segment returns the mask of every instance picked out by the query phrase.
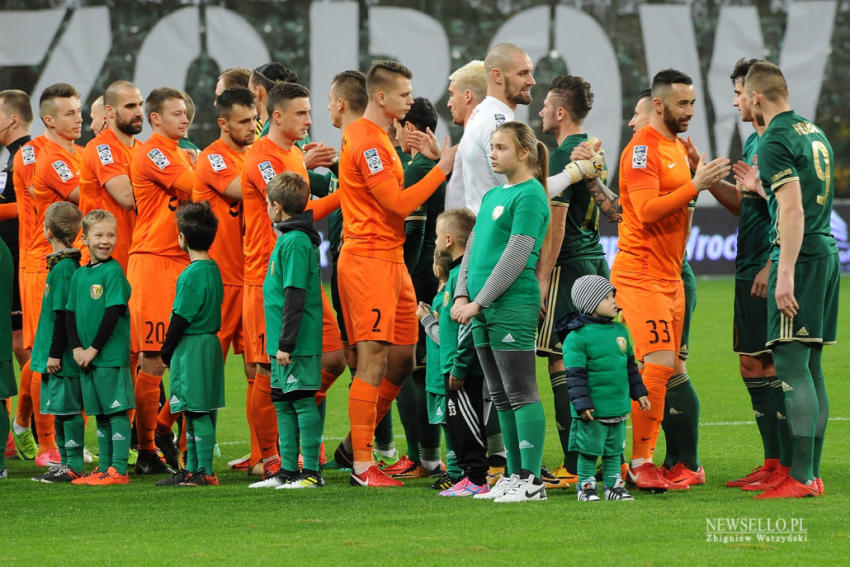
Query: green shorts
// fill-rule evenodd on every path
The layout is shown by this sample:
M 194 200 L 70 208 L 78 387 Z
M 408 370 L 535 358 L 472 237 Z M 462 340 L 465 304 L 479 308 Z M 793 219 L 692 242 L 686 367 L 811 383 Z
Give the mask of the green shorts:
M 55 374 L 51 375 L 42 375 L 40 411 L 44 414 L 63 415 L 71 415 L 80 413 L 83 409 L 83 401 L 81 381 L 79 377 L 68 377 Z
M 271 386 L 280 390 L 284 393 L 299 391 L 318 391 L 321 387 L 321 353 L 316 355 L 292 357 L 288 366 L 280 366 L 274 357 L 270 355 L 271 363 Z
M 446 396 L 442 394 L 438 394 L 426 391 L 426 403 L 428 419 L 428 423 L 434 425 L 446 423 Z
M 88 415 L 110 415 L 126 411 L 135 408 L 133 385 L 129 367 L 91 367 L 87 369 L 81 369 L 81 379 L 83 406 Z
M 186 411 L 199 412 L 208 412 L 225 406 L 224 386 L 224 369 L 221 345 L 216 334 L 200 334 L 198 335 L 184 335 L 174 352 L 170 367 L 170 408 L 173 413 Z
M 695 275 L 688 262 L 684 260 L 682 266 L 682 276 L 685 299 L 685 310 L 679 354 L 679 358 L 684 361 L 688 359 L 689 353 L 689 330 L 691 319 L 697 303 L 697 287 Z
M 779 342 L 795 341 L 813 343 L 834 344 L 836 340 L 840 275 L 840 264 L 837 251 L 833 254 L 805 262 L 798 262 L 795 266 L 794 291 L 799 307 L 797 314 L 793 319 L 787 318 L 778 311 L 775 301 L 775 294 L 778 263 L 772 263 L 769 276 L 767 295 L 767 346 Z
M 623 454 L 625 447 L 625 420 L 611 424 L 603 423 L 597 420 L 585 421 L 577 417 L 573 417 L 570 431 L 569 450 L 574 451 L 590 456 L 614 456 Z
M 11 397 L 17 395 L 18 391 L 16 381 L 12 360 L 8 360 L 6 361 L 0 361 L 0 399 L 6 399 Z
M 571 295 L 572 286 L 579 277 L 586 275 L 599 275 L 609 279 L 609 270 L 607 262 L 604 258 L 589 258 L 587 259 L 576 259 L 554 267 L 551 275 L 546 298 L 547 311 L 545 317 L 538 322 L 537 354 L 541 356 L 552 355 L 562 356 L 561 342 L 555 330 L 558 322 L 574 310 Z
M 472 322 L 473 339 L 475 347 L 489 347 L 494 350 L 534 350 L 539 310 L 539 305 L 523 305 L 519 304 L 507 305 L 500 305 L 496 302 L 482 311 Z
M 735 285 L 733 320 L 733 351 L 738 354 L 756 357 L 770 352 L 766 345 L 767 321 L 767 300 L 760 298 L 752 297 L 750 293 L 754 282 L 735 279 Z

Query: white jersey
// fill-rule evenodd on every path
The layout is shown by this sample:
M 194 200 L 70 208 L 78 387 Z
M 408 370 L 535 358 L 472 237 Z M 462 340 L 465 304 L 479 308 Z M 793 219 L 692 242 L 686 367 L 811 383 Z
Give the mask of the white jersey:
M 455 155 L 453 169 L 446 185 L 445 196 L 444 210 L 449 210 L 459 208 L 463 208 L 466 206 L 465 201 L 461 147 L 462 138 L 458 145 L 458 150 Z
M 506 177 L 493 172 L 489 158 L 491 134 L 498 126 L 514 119 L 514 111 L 503 102 L 488 95 L 473 111 L 466 125 L 458 150 L 461 160 L 465 205 L 477 215 L 484 194 L 492 188 L 506 183 Z

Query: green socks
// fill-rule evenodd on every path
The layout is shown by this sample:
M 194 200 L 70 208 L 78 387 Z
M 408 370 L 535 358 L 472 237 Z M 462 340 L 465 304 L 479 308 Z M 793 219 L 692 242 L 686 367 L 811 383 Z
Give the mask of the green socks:
M 97 433 L 97 437 L 99 456 L 97 471 L 101 473 L 106 473 L 112 462 L 112 429 L 109 416 L 103 415 L 96 415 Z
M 590 478 L 595 480 L 597 456 L 592 456 L 579 453 L 577 456 L 577 468 L 576 473 L 580 481 L 583 481 Z
M 773 355 L 777 371 L 783 382 L 787 418 L 790 426 L 793 452 L 790 475 L 803 484 L 814 478 L 815 437 L 819 423 L 819 407 L 826 404 L 825 393 L 823 391 L 823 402 L 819 401 L 819 397 L 810 369 L 810 357 L 813 353 L 807 345 L 797 342 L 786 342 L 775 345 Z
M 517 435 L 517 426 L 514 411 L 510 409 L 497 411 L 498 419 L 502 434 L 506 455 L 506 474 L 509 476 L 513 474 L 519 474 L 521 467 L 521 461 L 519 445 L 519 441 Z
M 751 399 L 755 420 L 762 440 L 765 459 L 779 459 L 781 452 L 779 424 L 780 404 L 773 386 L 768 377 L 745 377 L 743 380 Z
M 281 463 L 282 468 L 287 471 L 297 471 L 298 443 L 298 418 L 294 408 L 290 402 L 286 401 L 275 401 L 273 403 L 277 413 Z M 314 400 L 312 405 L 316 406 Z
M 82 414 L 78 414 L 55 416 L 55 427 L 57 438 L 57 442 L 63 459 L 63 463 L 76 473 L 81 474 L 84 468 L 83 452 L 84 444 L 85 426 Z
M 396 398 L 396 403 L 399 415 L 404 431 L 407 447 L 407 452 L 408 456 L 413 462 L 418 464 L 421 460 L 418 411 L 417 392 L 416 393 L 417 385 L 414 380 L 413 376 L 408 376 L 404 381 L 400 389 Z
M 215 443 L 215 428 L 212 417 L 209 413 L 193 413 L 191 417 L 188 414 L 186 418 L 187 424 L 187 450 L 189 435 L 193 437 L 196 454 L 197 466 L 196 471 L 189 472 L 202 472 L 208 475 L 214 474 L 212 462 Z
M 667 442 L 667 455 L 663 464 L 670 469 L 679 461 L 695 472 L 701 466 L 698 454 L 700 403 L 697 394 L 686 372 L 671 377 L 668 382 L 665 400 L 664 417 L 662 424 Z
M 542 461 L 546 425 L 542 402 L 539 401 L 514 410 L 518 440 L 518 445 L 521 457 L 521 464 L 522 468 L 529 471 L 539 478 Z
M 10 428 L 10 417 L 7 409 L 6 408 L 5 400 L 0 400 L 0 406 L 2 406 L 2 410 L 0 410 L 0 439 L 4 440 L 8 439 Z M 0 451 L 0 471 L 6 468 L 5 455 L 5 450 Z
M 571 410 L 571 404 L 566 379 L 566 371 L 559 371 L 554 373 L 550 374 L 550 379 L 553 393 L 556 425 L 560 442 L 564 456 L 564 464 L 568 472 L 576 473 L 577 452 L 569 450 L 569 444 L 570 430 L 572 421 Z
M 463 478 L 464 472 L 451 445 L 447 430 L 444 425 L 442 428 L 446 446 L 446 472 L 451 479 L 456 482 Z
M 187 414 L 185 419 L 186 425 L 186 454 L 185 471 L 193 474 L 199 471 L 198 453 L 195 438 L 194 419 Z
M 131 442 L 131 426 L 126 411 L 108 416 L 110 422 L 111 436 L 110 435 L 112 449 L 111 462 L 111 466 L 115 468 L 117 472 L 123 475 L 127 475 L 129 450 Z
M 313 397 L 305 397 L 290 403 L 297 416 L 297 427 L 300 433 L 300 445 L 303 458 L 303 468 L 310 471 L 319 472 L 319 453 L 323 432 L 321 419 Z M 295 468 L 285 470 L 297 470 L 297 459 Z M 297 434 L 295 438 L 297 448 Z

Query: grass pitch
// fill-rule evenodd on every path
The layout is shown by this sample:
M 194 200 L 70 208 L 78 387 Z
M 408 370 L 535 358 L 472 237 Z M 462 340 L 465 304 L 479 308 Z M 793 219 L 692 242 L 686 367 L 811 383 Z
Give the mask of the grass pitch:
M 845 343 L 825 348 L 824 367 L 832 407 L 821 471 L 827 493 L 822 498 L 787 501 L 754 501 L 742 491 L 723 487 L 726 480 L 742 475 L 761 462 L 762 452 L 748 397 L 737 370 L 737 358 L 731 351 L 733 279 L 699 280 L 698 304 L 692 326 L 689 372 L 700 396 L 702 408 L 700 448 L 708 484 L 685 493 L 654 495 L 636 494 L 636 502 L 578 503 L 573 490 L 550 491 L 548 502 L 507 505 L 464 499 L 443 499 L 428 489 L 429 481 L 409 481 L 402 489 L 368 490 L 349 487 L 346 473 L 326 470 L 324 489 L 296 491 L 249 490 L 246 474 L 226 471 L 226 462 L 248 451 L 241 359 L 230 357 L 227 364 L 227 407 L 220 412 L 218 436 L 223 456 L 215 461 L 221 483 L 219 487 L 186 489 L 154 487 L 155 477 L 133 477 L 129 486 L 96 488 L 35 484 L 29 477 L 40 471 L 30 462 L 8 461 L 10 479 L 0 482 L 1 565 L 267 564 L 275 561 L 333 564 L 387 563 L 489 565 L 562 564 L 617 565 L 758 565 L 843 564 L 850 549 L 850 528 L 847 524 L 850 449 L 845 441 L 850 435 L 850 405 L 845 381 L 850 363 L 850 352 Z M 346 373 L 329 392 L 326 443 L 330 454 L 347 429 Z M 544 463 L 552 468 L 561 462 L 548 378 L 542 360 L 538 367 L 538 382 L 549 422 Z M 839 341 L 848 341 L 850 310 L 843 308 L 839 320 Z M 793 531 L 791 542 L 766 541 L 758 535 L 787 536 Z M 396 443 L 404 451 L 402 430 L 396 416 Z M 841 306 L 847 306 L 850 294 L 844 277 Z M 89 447 L 96 447 L 92 419 L 87 434 Z M 655 461 L 663 456 L 663 434 Z M 744 519 L 747 525 L 729 526 Z

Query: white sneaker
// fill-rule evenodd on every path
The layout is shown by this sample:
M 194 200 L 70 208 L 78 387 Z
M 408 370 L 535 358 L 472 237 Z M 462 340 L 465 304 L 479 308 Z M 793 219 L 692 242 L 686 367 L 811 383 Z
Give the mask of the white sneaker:
M 478 499 L 493 499 L 498 498 L 506 494 L 508 490 L 512 487 L 514 483 L 518 483 L 522 481 L 517 474 L 514 474 L 509 477 L 504 475 L 500 477 L 496 484 L 492 486 L 488 492 L 474 495 L 473 498 Z
M 92 454 L 87 448 L 84 448 L 83 455 L 83 459 L 85 464 L 90 464 L 97 461 L 97 457 Z
M 543 501 L 547 499 L 545 487 L 541 480 L 536 478 L 532 473 L 525 479 L 520 479 L 509 488 L 503 496 L 493 499 L 497 503 L 504 503 L 534 501 Z M 534 483 L 536 479 L 539 483 Z
M 248 488 L 277 488 L 284 485 L 288 482 L 289 478 L 280 473 L 278 473 L 266 479 L 250 484 Z
M 587 502 L 600 501 L 597 491 L 597 484 L 594 478 L 591 477 L 580 482 L 577 488 L 577 500 L 580 502 Z

